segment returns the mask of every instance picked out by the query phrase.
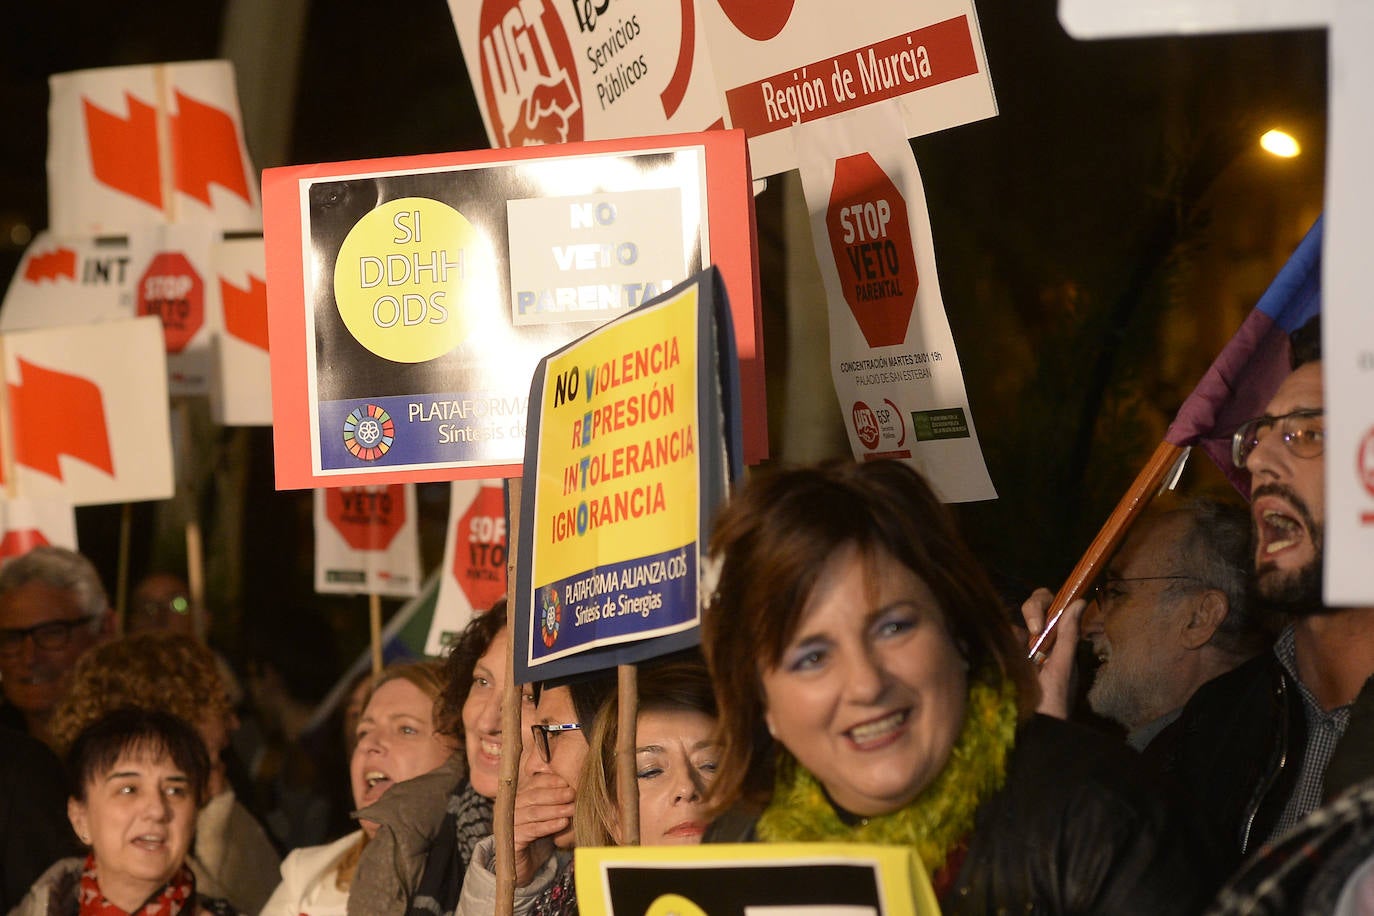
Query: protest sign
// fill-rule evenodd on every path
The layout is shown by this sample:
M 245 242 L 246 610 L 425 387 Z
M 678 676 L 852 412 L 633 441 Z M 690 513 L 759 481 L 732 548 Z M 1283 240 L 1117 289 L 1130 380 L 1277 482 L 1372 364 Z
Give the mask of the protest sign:
M 15 495 L 27 499 L 60 499 L 74 506 L 170 498 L 173 482 L 165 358 L 161 325 L 155 318 L 147 317 L 68 327 L 10 332 L 2 340 L 7 403 L 13 456 L 4 458 Z
M 212 347 L 220 327 L 219 288 L 212 283 L 213 257 L 219 233 L 207 225 L 184 224 L 135 228 L 120 236 L 101 239 L 65 238 L 44 234 L 31 244 L 7 294 L 0 329 L 13 330 L 80 325 L 140 316 L 156 316 L 163 325 L 169 395 L 204 395 L 209 389 Z
M 1374 377 L 1374 320 L 1365 304 L 1367 250 L 1374 235 L 1374 178 L 1367 166 L 1367 151 L 1374 142 L 1374 65 L 1367 51 L 1374 39 L 1374 9 L 1359 0 L 1228 0 L 1169 0 L 1163 4 L 1129 5 L 1100 0 L 1060 0 L 1059 17 L 1066 30 L 1080 39 L 1326 27 L 1330 30 L 1328 157 L 1323 264 L 1322 346 L 1327 445 L 1324 456 L 1328 471 L 1325 478 L 1324 599 L 1329 606 L 1367 606 L 1374 601 L 1374 587 L 1364 567 L 1374 548 L 1374 402 L 1367 395 Z
M 1283 29 L 1321 28 L 1328 24 L 1337 0 L 1234 0 L 1160 0 L 1146 4 L 1129 4 L 1106 0 L 1059 0 L 1059 19 L 1065 30 L 1077 39 L 1132 37 L 1155 35 L 1264 31 Z
M 449 521 L 437 603 L 425 648 L 425 655 L 439 656 L 475 615 L 486 611 L 507 594 L 507 523 L 503 482 L 499 480 L 465 480 L 452 482 Z
M 872 108 L 801 128 L 799 135 L 803 186 L 811 216 L 814 241 L 829 304 L 831 369 L 854 456 L 859 460 L 900 459 L 921 471 L 944 501 L 958 502 L 996 498 L 980 449 L 958 359 L 940 291 L 931 227 L 919 171 L 893 112 Z
M 529 378 L 539 357 L 652 297 L 708 263 L 717 264 L 736 293 L 733 320 L 739 338 L 751 461 L 767 453 L 751 196 L 743 137 L 736 132 L 713 131 L 695 135 L 288 168 L 266 171 L 268 293 L 277 483 L 280 488 L 518 475 L 523 454 Z
M 43 231 L 27 247 L 9 286 L 0 313 L 0 332 L 66 325 L 77 325 L 133 316 L 131 261 L 127 237 L 100 239 L 62 236 Z
M 1368 304 L 1368 251 L 1374 235 L 1374 177 L 1368 168 L 1367 153 L 1374 141 L 1374 62 L 1367 50 L 1374 41 L 1374 10 L 1366 3 L 1337 0 L 1331 26 L 1331 119 L 1329 146 L 1325 253 L 1323 261 L 1323 368 L 1327 418 L 1326 513 L 1324 595 L 1329 606 L 1374 606 L 1374 581 L 1368 573 L 1369 558 L 1374 555 L 1374 399 L 1369 396 L 1374 387 L 1374 311 Z
M 55 546 L 77 550 L 77 540 L 74 510 L 71 504 L 60 500 L 46 499 L 0 499 L 0 562 L 21 555 L 38 546 Z
M 555 3 L 551 0 L 449 0 L 449 7 L 492 147 L 508 147 L 696 131 L 723 124 L 721 105 L 700 30 L 700 4 L 687 0 L 619 0 L 612 10 L 604 3 Z
M 752 0 L 722 0 L 701 5 L 703 25 L 717 83 L 725 99 L 729 126 L 742 129 L 748 134 L 753 175 L 761 178 L 799 165 L 793 125 L 812 123 L 891 100 L 890 115 L 907 138 L 994 116 L 997 110 L 973 0 L 926 0 L 920 3 L 867 3 L 859 15 L 824 0 L 757 3 Z
M 58 74 L 50 78 L 48 174 L 50 224 L 54 232 L 69 236 L 93 236 L 125 233 L 135 228 L 168 223 L 200 223 L 228 231 L 256 231 L 262 224 L 256 176 L 244 143 L 232 65 L 226 61 L 191 62 L 106 68 Z
M 710 270 L 541 360 L 530 389 L 530 412 L 521 513 L 522 548 L 517 559 L 515 678 L 518 683 L 610 667 L 662 654 L 697 643 L 700 552 L 714 507 L 724 501 L 732 474 L 737 471 L 739 435 L 736 386 L 722 367 L 733 361 L 728 306 L 717 272 Z
M 578 847 L 575 865 L 577 900 L 583 911 L 615 916 L 757 916 L 761 914 L 800 914 L 804 916 L 930 916 L 940 911 L 928 877 L 912 849 L 906 847 L 832 843 L 782 844 L 749 843 L 688 846 L 658 846 Z
M 259 238 L 230 238 L 214 247 L 215 283 L 218 295 L 211 300 L 219 306 L 218 325 L 220 329 L 214 343 L 210 391 L 211 408 L 216 421 L 227 426 L 271 426 L 271 400 L 265 260 L 263 239 Z
M 420 573 L 416 498 L 413 485 L 356 486 L 315 490 L 314 505 L 316 553 L 316 591 L 321 593 L 370 594 L 411 597 L 418 593 Z

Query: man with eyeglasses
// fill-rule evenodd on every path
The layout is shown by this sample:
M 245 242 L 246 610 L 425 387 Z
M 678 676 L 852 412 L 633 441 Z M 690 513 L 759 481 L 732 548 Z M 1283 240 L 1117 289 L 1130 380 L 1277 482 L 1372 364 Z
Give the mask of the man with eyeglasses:
M 1270 401 L 1264 415 L 1241 425 L 1233 439 L 1233 460 L 1251 472 L 1251 515 L 1255 541 L 1251 588 L 1256 604 L 1287 622 L 1272 650 L 1199 689 L 1177 722 L 1153 745 L 1163 768 L 1189 790 L 1191 803 L 1216 829 L 1235 861 L 1282 835 L 1306 815 L 1342 789 L 1374 773 L 1374 687 L 1365 688 L 1374 672 L 1374 608 L 1330 608 L 1321 603 L 1324 508 L 1324 431 L 1319 322 L 1315 318 L 1292 336 L 1293 370 Z
M 47 725 L 54 709 L 65 694 L 69 673 L 81 654 L 114 632 L 114 618 L 95 568 L 84 556 L 63 548 L 42 545 L 0 567 L 0 687 L 4 702 L 0 706 L 0 722 L 24 731 L 48 743 Z
M 1264 650 L 1269 641 L 1248 610 L 1246 591 L 1250 544 L 1249 517 L 1241 507 L 1200 500 L 1177 508 L 1152 512 L 1136 525 L 1109 563 L 1083 619 L 1083 633 L 1100 662 L 1086 700 L 1094 712 L 1127 728 L 1127 741 L 1139 751 L 1175 719 L 1198 688 Z

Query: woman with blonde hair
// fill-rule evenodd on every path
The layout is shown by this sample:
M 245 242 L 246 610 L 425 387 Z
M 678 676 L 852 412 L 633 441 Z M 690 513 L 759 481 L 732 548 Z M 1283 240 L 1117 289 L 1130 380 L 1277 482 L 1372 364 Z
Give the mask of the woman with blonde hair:
M 378 802 L 394 785 L 432 771 L 443 764 L 453 752 L 454 743 L 436 727 L 435 705 L 445 686 L 442 662 L 404 662 L 388 666 L 373 682 L 356 729 L 357 740 L 350 761 L 350 781 L 355 805 L 361 809 Z M 341 916 L 346 912 L 361 854 L 379 827 L 376 822 L 360 817 L 360 829 L 326 845 L 298 849 L 289 854 L 281 867 L 281 881 L 262 910 L 262 916 Z
M 227 780 L 222 756 L 237 723 L 212 651 L 192 637 L 165 632 L 147 632 L 104 643 L 86 652 L 73 670 L 68 693 L 54 712 L 50 726 L 55 745 L 64 750 L 83 728 L 117 708 L 130 707 L 167 712 L 192 724 L 203 739 L 210 763 L 207 792 L 202 798 L 195 844 L 186 858 L 201 892 L 226 899 L 240 912 L 257 913 L 272 891 L 279 857 L 264 828 L 237 799 Z
M 716 724 L 716 704 L 709 675 L 701 660 L 649 663 L 641 667 L 638 680 L 638 712 L 636 726 L 636 765 L 640 845 L 689 845 L 699 843 L 710 823 L 705 797 L 716 772 L 718 751 L 713 734 Z M 619 808 L 616 773 L 616 747 L 618 739 L 618 704 L 613 697 L 598 711 L 588 738 L 590 750 L 584 763 L 573 820 L 577 847 L 625 845 Z

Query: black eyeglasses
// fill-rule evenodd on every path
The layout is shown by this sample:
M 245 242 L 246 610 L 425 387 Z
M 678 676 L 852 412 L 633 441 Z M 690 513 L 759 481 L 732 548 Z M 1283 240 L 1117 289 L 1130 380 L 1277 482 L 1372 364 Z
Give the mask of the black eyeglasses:
M 22 629 L 18 628 L 0 629 L 0 656 L 11 657 L 19 655 L 22 651 L 25 640 L 32 638 L 37 648 L 48 651 L 62 649 L 70 642 L 72 634 L 76 629 L 89 625 L 97 619 L 97 615 L 90 615 L 79 618 L 49 622 Z
M 1105 608 L 1109 601 L 1119 596 L 1120 592 L 1119 585 L 1126 583 L 1153 581 L 1191 581 L 1199 584 L 1202 580 L 1198 577 L 1185 575 L 1168 575 L 1164 576 L 1132 577 L 1107 577 L 1089 590 L 1086 596 L 1089 601 L 1096 601 L 1101 608 Z
M 1278 416 L 1265 415 L 1246 421 L 1236 430 L 1232 438 L 1232 460 L 1236 467 L 1244 469 L 1249 456 L 1277 423 L 1282 441 L 1292 454 L 1301 458 L 1314 458 L 1322 455 L 1324 448 L 1324 410 L 1320 408 L 1303 408 Z
M 581 730 L 583 726 L 579 723 L 563 723 L 561 724 L 537 724 L 530 726 L 534 741 L 535 747 L 544 763 L 551 763 L 551 757 L 550 738 L 567 731 Z

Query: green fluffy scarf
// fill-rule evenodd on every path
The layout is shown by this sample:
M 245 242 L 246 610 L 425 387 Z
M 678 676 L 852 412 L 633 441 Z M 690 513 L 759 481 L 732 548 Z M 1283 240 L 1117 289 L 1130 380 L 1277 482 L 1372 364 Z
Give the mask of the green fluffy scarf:
M 758 836 L 766 842 L 799 842 L 830 841 L 912 846 L 931 875 L 943 866 L 950 851 L 972 831 L 978 807 L 1004 785 L 1008 755 L 1013 745 L 1018 716 L 1015 686 L 1004 678 L 999 688 L 978 679 L 971 686 L 963 723 L 949 759 L 934 781 L 905 807 L 890 814 L 867 818 L 852 827 L 842 821 L 815 777 L 788 754 L 781 755 L 774 795 L 757 826 Z

